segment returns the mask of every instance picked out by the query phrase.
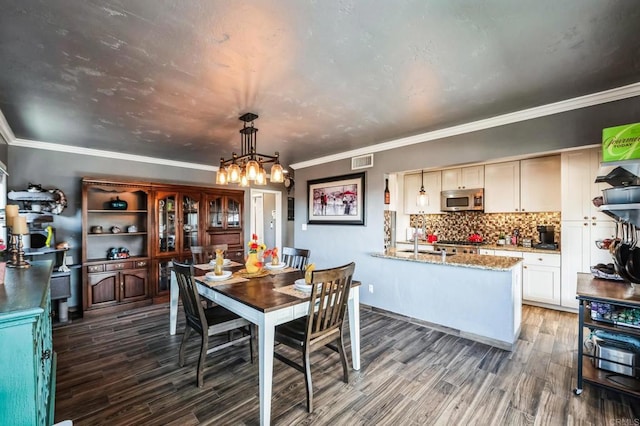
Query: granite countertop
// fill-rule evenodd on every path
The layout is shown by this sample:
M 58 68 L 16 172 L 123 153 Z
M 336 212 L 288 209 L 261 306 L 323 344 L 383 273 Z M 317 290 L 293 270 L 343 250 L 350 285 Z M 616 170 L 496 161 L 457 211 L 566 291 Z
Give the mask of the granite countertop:
M 456 266 L 478 269 L 484 269 L 502 271 L 507 271 L 523 260 L 519 258 L 472 254 L 457 254 L 446 256 L 446 259 L 443 263 L 441 254 L 421 254 L 415 255 L 411 252 L 402 252 L 392 248 L 382 253 L 372 253 L 373 257 L 392 259 L 422 263 Z
M 560 249 L 551 250 L 531 248 L 524 247 L 520 246 L 508 245 L 499 245 L 492 243 L 488 243 L 490 244 L 486 244 L 475 246 L 479 249 L 498 250 L 515 251 L 533 253 L 561 254 Z M 433 246 L 435 245 L 426 241 L 420 241 L 418 246 Z M 396 244 L 407 244 L 414 245 L 413 241 L 397 241 Z

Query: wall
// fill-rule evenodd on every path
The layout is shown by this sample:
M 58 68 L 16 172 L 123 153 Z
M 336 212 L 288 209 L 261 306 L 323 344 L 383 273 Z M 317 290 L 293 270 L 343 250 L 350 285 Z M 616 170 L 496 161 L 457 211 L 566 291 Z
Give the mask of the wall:
M 106 158 L 12 146 L 9 146 L 8 153 L 9 176 L 8 183 L 9 190 L 24 190 L 29 182 L 41 184 L 45 189 L 58 188 L 64 192 L 68 200 L 68 206 L 62 213 L 54 218 L 55 237 L 57 241 L 68 241 L 72 248 L 69 253 L 77 264 L 81 261 L 82 224 L 81 213 L 82 204 L 81 193 L 81 177 L 114 177 L 151 182 L 159 182 L 214 187 L 215 176 L 213 172 L 129 161 L 114 160 Z M 69 301 L 69 307 L 82 307 L 81 291 L 81 272 L 76 269 L 72 281 L 72 297 Z M 244 217 L 246 228 L 245 240 L 249 240 L 249 211 L 245 208 Z M 266 185 L 263 189 L 282 190 L 281 186 Z M 245 206 L 250 206 L 249 191 L 245 191 Z M 286 221 L 286 196 L 282 196 L 285 200 L 282 209 Z
M 377 291 L 379 287 L 385 288 L 395 282 L 394 271 L 388 268 L 389 263 L 368 256 L 372 252 L 384 251 L 384 202 L 383 195 L 385 174 L 403 171 L 445 167 L 480 162 L 486 162 L 509 157 L 525 156 L 586 146 L 601 143 L 602 128 L 629 123 L 637 122 L 640 115 L 640 97 L 627 99 L 555 115 L 387 151 L 375 153 L 374 167 L 366 169 L 366 184 L 365 226 L 307 225 L 307 231 L 301 229 L 307 220 L 306 193 L 308 180 L 352 173 L 349 159 L 296 170 L 296 185 L 295 189 L 296 205 L 295 240 L 298 247 L 310 249 L 313 261 L 321 268 L 345 264 L 351 261 L 356 261 L 355 277 L 365 284 L 360 292 L 362 302 L 369 305 L 391 310 L 404 302 L 399 289 L 395 288 L 390 291 Z M 368 292 L 368 285 L 373 285 L 374 293 Z

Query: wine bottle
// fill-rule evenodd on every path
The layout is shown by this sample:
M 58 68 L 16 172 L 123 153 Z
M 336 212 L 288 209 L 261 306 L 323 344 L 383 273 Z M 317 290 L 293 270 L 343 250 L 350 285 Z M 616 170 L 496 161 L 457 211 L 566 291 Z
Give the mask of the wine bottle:
M 388 179 L 385 179 L 384 201 L 385 206 L 386 205 L 390 204 L 390 193 L 388 183 Z

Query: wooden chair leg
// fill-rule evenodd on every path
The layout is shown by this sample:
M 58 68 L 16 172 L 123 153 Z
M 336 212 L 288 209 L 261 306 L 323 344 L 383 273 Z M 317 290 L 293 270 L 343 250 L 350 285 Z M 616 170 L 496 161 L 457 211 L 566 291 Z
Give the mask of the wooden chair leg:
M 348 368 L 346 356 L 346 352 L 344 346 L 344 342 L 342 332 L 338 340 L 338 351 L 341 359 L 343 370 L 343 379 L 344 383 L 348 383 Z
M 191 327 L 187 326 L 185 328 L 179 351 L 179 366 L 182 367 L 184 366 L 184 358 L 186 343 L 190 336 L 192 331 Z
M 200 354 L 197 371 L 197 381 L 198 387 L 203 387 L 204 383 L 203 375 L 204 371 L 204 366 L 207 353 L 208 345 L 208 336 L 206 330 L 202 336 L 201 345 L 201 349 Z
M 307 390 L 307 408 L 309 413 L 313 413 L 313 389 L 312 382 L 310 365 L 309 352 L 305 349 L 303 356 L 303 361 L 305 372 L 305 382 Z

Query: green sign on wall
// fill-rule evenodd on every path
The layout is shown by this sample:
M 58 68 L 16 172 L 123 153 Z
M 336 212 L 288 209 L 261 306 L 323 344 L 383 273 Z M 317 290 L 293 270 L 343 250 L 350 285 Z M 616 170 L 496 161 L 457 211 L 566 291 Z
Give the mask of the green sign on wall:
M 603 129 L 602 149 L 603 161 L 608 162 L 635 159 L 640 158 L 640 123 L 630 124 Z

